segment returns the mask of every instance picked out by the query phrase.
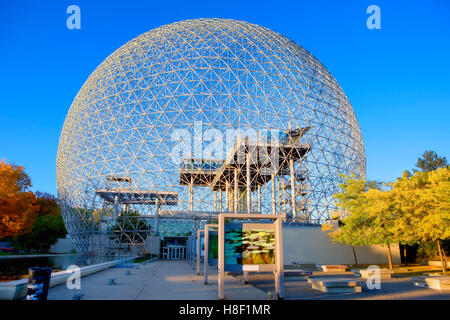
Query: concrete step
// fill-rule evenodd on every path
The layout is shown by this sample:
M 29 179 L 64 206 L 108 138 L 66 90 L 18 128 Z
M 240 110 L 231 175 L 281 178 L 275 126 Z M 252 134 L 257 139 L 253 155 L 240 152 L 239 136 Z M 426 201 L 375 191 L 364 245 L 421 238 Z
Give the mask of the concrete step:
M 310 278 L 307 276 L 290 276 L 287 278 L 285 278 L 285 280 L 290 281 L 306 281 Z
M 315 264 L 311 264 L 313 263 L 309 264 L 295 264 L 288 267 L 291 269 L 298 269 L 315 270 L 323 270 Z
M 353 279 L 341 278 L 310 278 L 307 282 L 316 285 L 318 285 L 326 287 L 353 287 L 361 285 L 363 281 Z
M 373 270 L 370 271 L 366 269 L 361 269 L 359 272 L 360 276 L 364 278 L 368 278 L 378 273 L 381 279 L 391 278 L 393 273 L 393 271 L 388 269 L 380 269 L 379 272 L 376 272 Z
M 312 286 L 312 289 L 318 290 L 323 292 L 332 293 L 358 293 L 362 292 L 362 286 L 363 281 L 349 278 L 309 278 L 308 281 Z
M 345 272 L 348 267 L 349 266 L 343 265 L 321 265 L 322 271 L 327 272 Z
M 399 273 L 416 272 L 438 271 L 442 270 L 440 269 L 442 268 L 431 266 L 416 266 L 414 267 L 404 267 L 394 268 L 396 269 L 392 271 L 395 273 Z
M 428 261 L 428 265 L 431 266 L 441 267 L 442 263 L 440 260 L 436 260 L 438 261 Z M 449 265 L 450 263 L 450 261 L 447 261 L 447 265 Z
M 413 281 L 416 286 L 425 287 L 438 290 L 450 290 L 450 276 L 437 276 L 427 277 L 421 276 L 423 277 L 411 277 L 412 282 Z
M 312 275 L 312 271 L 307 271 L 300 269 L 292 269 L 290 270 L 284 270 L 284 276 L 287 277 L 293 277 L 304 276 L 308 276 Z
M 317 271 L 313 271 L 312 274 L 312 276 L 355 276 L 355 273 L 353 272 L 347 271 L 331 272 Z
M 362 288 L 360 286 L 346 287 L 327 287 L 319 285 L 313 284 L 312 285 L 312 289 L 313 289 L 328 293 L 360 293 L 362 292 Z

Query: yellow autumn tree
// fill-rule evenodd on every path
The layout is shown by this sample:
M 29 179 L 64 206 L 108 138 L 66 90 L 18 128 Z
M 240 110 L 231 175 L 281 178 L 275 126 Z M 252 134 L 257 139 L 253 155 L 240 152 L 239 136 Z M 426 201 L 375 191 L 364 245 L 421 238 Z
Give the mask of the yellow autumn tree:
M 0 239 L 5 237 L 18 235 L 29 232 L 36 217 L 36 212 L 39 207 L 36 202 L 35 196 L 29 189 L 31 186 L 31 181 L 29 177 L 24 171 L 24 167 L 9 164 L 3 159 L 0 163 Z
M 405 242 L 414 243 L 436 242 L 441 262 L 443 274 L 446 270 L 446 262 L 444 258 L 445 254 L 441 247 L 441 241 L 450 239 L 450 169 L 446 167 L 428 172 L 416 172 L 413 176 L 406 171 L 393 185 L 391 201 L 400 213 L 395 220 L 395 232 L 400 235 L 401 239 Z
M 422 243 L 434 241 L 437 245 L 442 265 L 443 274 L 446 270 L 446 263 L 445 254 L 441 247 L 441 241 L 450 239 L 450 169 L 447 167 L 428 172 L 415 172 L 413 176 L 407 171 L 391 185 L 391 190 L 381 190 L 377 188 L 370 188 L 366 181 L 347 178 L 341 186 L 341 192 L 335 195 L 339 209 L 337 213 L 341 226 L 333 230 L 330 234 L 335 241 L 352 245 L 367 245 L 376 244 L 385 246 L 388 251 L 389 265 L 392 269 L 392 261 L 390 245 L 395 243 L 408 244 Z
M 339 211 L 334 215 L 338 217 L 340 224 L 339 228 L 334 228 L 330 234 L 334 241 L 354 246 L 377 245 L 381 245 L 386 247 L 388 255 L 389 268 L 393 269 L 391 249 L 391 244 L 398 243 L 399 239 L 393 228 L 395 223 L 394 218 L 394 209 L 391 205 L 390 198 L 391 194 L 387 191 L 381 190 L 379 183 L 344 177 L 344 183 L 340 185 L 342 191 L 335 195 Z

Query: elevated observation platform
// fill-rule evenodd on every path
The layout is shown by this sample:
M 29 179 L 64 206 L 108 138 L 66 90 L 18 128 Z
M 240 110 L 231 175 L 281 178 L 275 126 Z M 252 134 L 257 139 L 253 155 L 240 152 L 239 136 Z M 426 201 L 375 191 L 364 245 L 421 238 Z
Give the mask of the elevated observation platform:
M 250 174 L 250 185 L 251 191 L 255 191 L 257 187 L 265 184 L 270 181 L 272 175 L 289 175 L 291 170 L 290 165 L 291 161 L 296 162 L 304 157 L 309 151 L 312 146 L 300 142 L 300 139 L 311 127 L 306 127 L 282 132 L 280 136 L 275 139 L 269 135 L 264 138 L 253 141 L 248 138 L 238 138 L 225 160 L 184 159 L 181 164 L 180 169 L 180 185 L 191 186 L 208 187 L 214 191 L 226 191 L 228 186 L 237 184 L 239 189 L 245 189 L 247 185 L 248 174 Z
M 214 211 L 226 211 L 222 207 L 222 194 L 224 190 L 226 197 L 226 210 L 235 212 L 244 211 L 251 212 L 251 193 L 258 191 L 258 211 L 261 212 L 261 192 L 260 187 L 270 182 L 272 191 L 272 213 L 276 213 L 275 186 L 275 177 L 290 176 L 289 182 L 283 184 L 282 188 L 289 191 L 291 195 L 289 202 L 292 208 L 292 216 L 295 217 L 298 206 L 295 199 L 299 196 L 304 197 L 308 192 L 298 190 L 296 183 L 304 183 L 306 176 L 303 172 L 295 169 L 295 163 L 301 161 L 311 149 L 311 145 L 303 142 L 301 138 L 309 131 L 311 127 L 305 127 L 279 132 L 275 134 L 268 132 L 263 138 L 251 139 L 249 137 L 237 138 L 233 147 L 228 153 L 225 160 L 184 159 L 179 167 L 180 185 L 189 187 L 189 210 L 193 211 L 193 187 L 206 187 L 214 192 Z M 285 198 L 282 205 L 286 204 Z

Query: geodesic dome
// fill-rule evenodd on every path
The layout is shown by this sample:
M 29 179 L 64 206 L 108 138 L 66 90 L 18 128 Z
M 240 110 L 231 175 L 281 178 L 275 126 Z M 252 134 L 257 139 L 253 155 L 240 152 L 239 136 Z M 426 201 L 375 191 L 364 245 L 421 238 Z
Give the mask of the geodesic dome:
M 161 208 L 167 211 L 213 211 L 213 193 L 207 188 L 196 188 L 193 208 L 188 207 L 188 187 L 180 184 L 179 172 L 180 164 L 174 157 L 174 148 L 179 142 L 181 132 L 195 135 L 195 130 L 208 131 L 224 135 L 228 129 L 282 130 L 311 127 L 302 139 L 312 147 L 303 160 L 295 164 L 295 170 L 306 179 L 301 185 L 304 210 L 299 217 L 306 221 L 323 221 L 335 207 L 333 196 L 342 180 L 340 174 L 365 178 L 365 154 L 360 129 L 352 108 L 345 94 L 337 82 L 324 66 L 306 50 L 287 38 L 269 29 L 246 22 L 224 19 L 195 19 L 170 24 L 149 31 L 128 42 L 103 61 L 85 82 L 74 100 L 66 118 L 60 139 L 57 160 L 57 187 L 65 223 L 78 251 L 84 251 L 89 245 L 91 235 L 99 230 L 95 220 L 96 213 L 104 207 L 104 200 L 94 191 L 108 188 L 107 176 L 120 176 L 133 178 L 127 188 L 137 190 L 176 191 L 178 195 L 177 206 Z M 272 184 L 262 187 L 262 213 L 271 213 Z M 224 159 L 228 151 L 226 146 L 222 154 L 200 153 L 193 151 L 193 158 Z M 154 206 L 132 205 L 141 214 L 154 215 Z M 283 198 L 282 177 L 275 185 L 278 199 Z M 277 212 L 289 211 L 289 207 L 277 202 Z

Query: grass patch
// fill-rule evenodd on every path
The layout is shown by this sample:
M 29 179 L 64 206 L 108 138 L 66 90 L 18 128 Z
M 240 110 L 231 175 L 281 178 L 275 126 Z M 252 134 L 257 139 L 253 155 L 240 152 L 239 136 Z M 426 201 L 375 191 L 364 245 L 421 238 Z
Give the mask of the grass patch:
M 46 253 L 28 253 L 12 252 L 0 252 L 0 256 L 18 255 L 37 255 L 48 254 Z
M 133 262 L 136 263 L 141 263 L 145 261 L 149 260 L 155 257 L 156 257 L 156 255 L 146 254 L 145 255 L 135 258 Z

